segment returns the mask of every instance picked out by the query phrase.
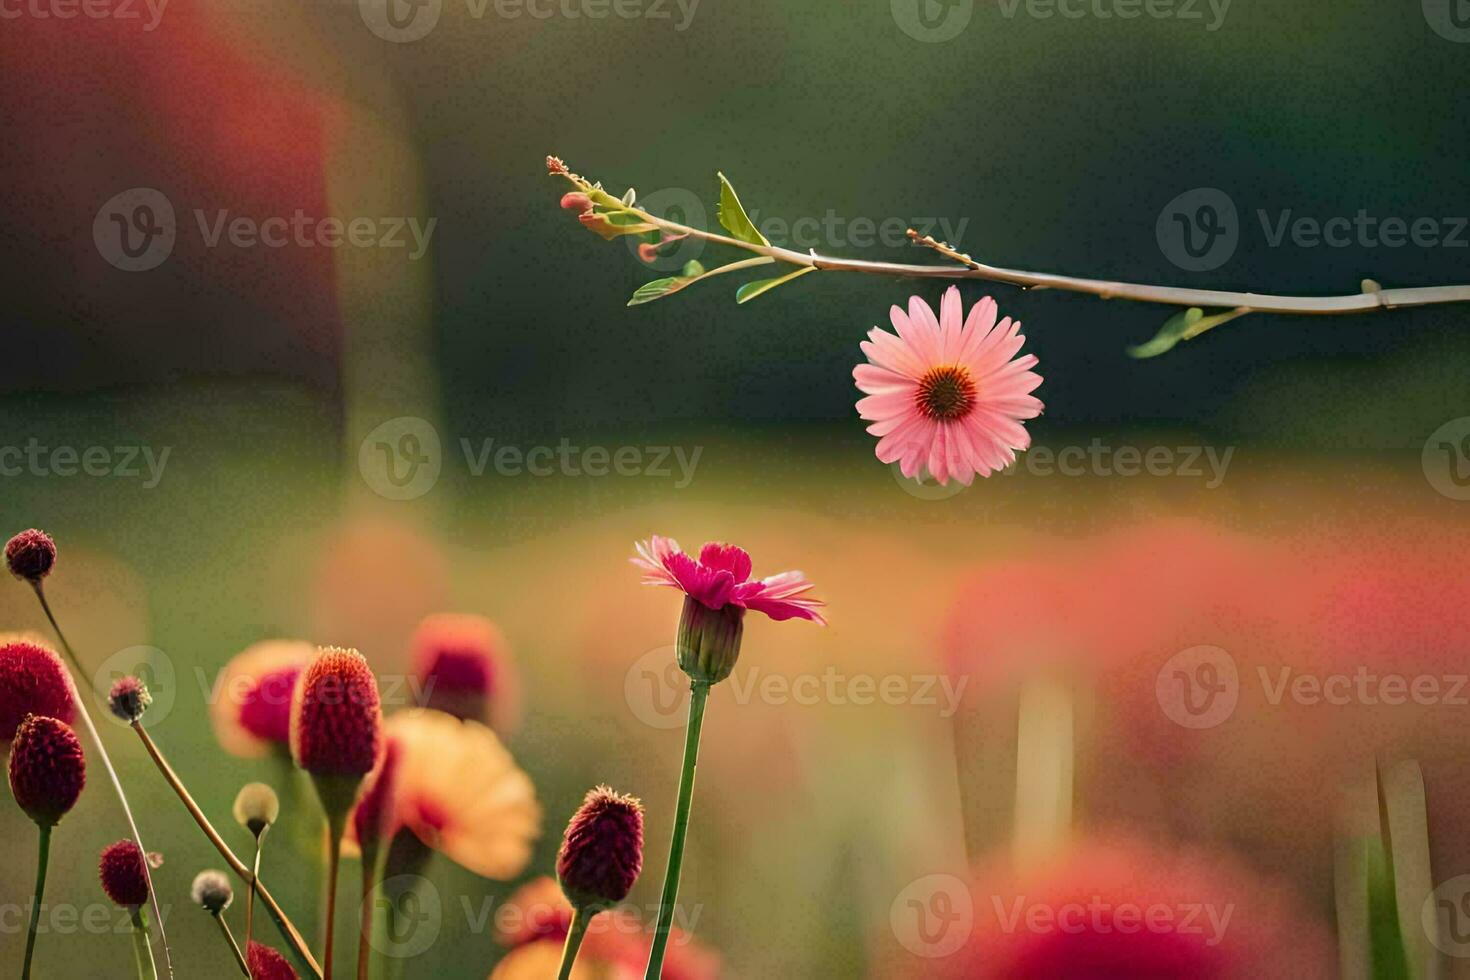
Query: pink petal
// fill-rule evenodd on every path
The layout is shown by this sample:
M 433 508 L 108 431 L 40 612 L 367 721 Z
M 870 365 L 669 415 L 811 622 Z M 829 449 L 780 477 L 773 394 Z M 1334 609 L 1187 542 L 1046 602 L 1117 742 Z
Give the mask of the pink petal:
M 961 296 L 958 287 L 951 285 L 942 296 L 939 319 L 941 337 L 940 350 L 941 361 L 946 364 L 954 364 L 961 346 L 961 333 L 963 316 Z
M 683 589 L 682 585 L 668 567 L 670 556 L 681 553 L 675 540 L 657 535 L 653 535 L 645 542 L 635 542 L 635 549 L 637 553 L 630 561 L 645 571 L 641 584 L 673 587 Z
M 896 390 L 912 391 L 916 386 L 916 381 L 898 374 L 887 368 L 872 364 L 860 364 L 854 367 L 853 375 L 857 387 L 864 392 L 874 394 Z
M 699 558 L 700 564 L 714 570 L 726 570 L 732 575 L 735 584 L 743 583 L 749 578 L 752 567 L 750 556 L 743 549 L 730 544 L 719 542 L 711 542 L 705 544 L 701 550 Z
M 912 296 L 907 314 L 897 306 L 891 308 L 890 317 L 899 335 L 920 360 L 925 370 L 938 363 L 940 351 L 937 320 L 932 309 L 919 296 Z
M 871 394 L 859 400 L 856 404 L 860 417 L 866 420 L 880 420 L 908 414 L 916 409 L 912 391 L 904 391 L 889 391 L 879 394 Z
M 928 370 L 924 360 L 904 339 L 875 327 L 868 333 L 868 339 L 859 345 L 864 353 L 873 363 L 911 380 L 918 380 Z M 895 306 L 895 315 L 902 315 Z

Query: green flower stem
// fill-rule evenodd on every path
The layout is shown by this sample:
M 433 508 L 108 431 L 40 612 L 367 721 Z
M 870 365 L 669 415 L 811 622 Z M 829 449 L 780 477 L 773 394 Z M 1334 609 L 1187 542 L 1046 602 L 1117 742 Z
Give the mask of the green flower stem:
M 131 918 L 134 953 L 139 980 L 157 980 L 157 972 L 150 942 L 146 910 L 141 906 L 131 909 Z
M 172 961 L 162 914 L 146 857 L 148 852 L 143 843 L 126 794 L 88 709 L 86 700 L 79 691 L 75 703 L 91 741 L 108 774 L 129 826 L 132 839 L 144 856 L 144 871 L 149 890 L 149 898 L 158 926 L 169 978 L 173 976 Z M 95 696 L 95 691 L 77 655 L 63 633 L 49 605 L 40 581 L 32 582 L 34 591 L 43 610 L 76 674 L 77 687 L 85 683 L 87 691 Z
M 292 951 L 315 977 L 322 978 L 322 970 L 314 958 L 299 931 L 278 904 L 265 884 L 254 881 L 251 870 L 236 855 L 211 824 L 149 734 L 138 722 L 131 725 L 160 772 L 203 832 L 232 870 L 244 882 L 257 889 L 260 899 Z
M 569 980 L 575 960 L 585 935 L 591 916 L 584 907 L 578 907 L 574 909 L 565 944 L 557 980 Z
M 246 912 L 246 950 L 253 939 L 253 923 L 255 899 L 258 888 L 258 880 L 264 836 L 269 828 L 265 827 L 255 838 L 255 852 L 247 897 Z
M 29 923 L 23 969 L 22 980 L 30 980 L 31 968 L 40 917 L 48 866 L 52 826 L 39 824 L 39 843 L 38 868 L 32 910 Z
M 691 696 L 682 769 L 669 857 L 661 896 L 659 913 L 649 960 L 645 974 L 645 980 L 659 980 L 675 907 L 692 800 L 701 730 L 710 685 L 706 682 L 694 681 L 691 686 Z
M 361 899 L 359 911 L 359 932 L 357 954 L 357 980 L 369 980 L 371 959 L 371 941 L 374 925 L 374 912 L 373 893 L 381 876 L 382 862 L 381 848 L 375 843 L 365 840 L 360 842 L 361 858 Z
M 222 913 L 217 913 L 212 916 L 216 921 L 233 954 L 238 966 L 246 978 L 250 976 L 248 964 L 237 943 Z

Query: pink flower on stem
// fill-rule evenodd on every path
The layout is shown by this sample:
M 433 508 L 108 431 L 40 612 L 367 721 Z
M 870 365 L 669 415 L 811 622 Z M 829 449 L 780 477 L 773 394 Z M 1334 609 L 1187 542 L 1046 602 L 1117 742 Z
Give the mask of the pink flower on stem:
M 870 362 L 853 368 L 856 385 L 867 396 L 856 402 L 859 415 L 870 423 L 868 432 L 879 438 L 875 455 L 884 463 L 898 462 L 903 475 L 913 479 L 925 471 L 942 485 L 953 479 L 968 485 L 976 474 L 987 476 L 1010 465 L 1032 440 L 1022 421 L 1039 416 L 1044 405 L 1030 393 L 1043 381 L 1032 369 L 1038 362 L 1034 355 L 1016 356 L 1024 342 L 1019 323 L 1008 317 L 997 323 L 997 305 L 989 296 L 979 301 L 964 318 L 959 290 L 952 285 L 943 296 L 939 316 L 918 296 L 911 297 L 907 313 L 895 305 L 890 314 L 897 336 L 875 327 L 861 347 Z
M 713 542 L 704 545 L 697 560 L 682 552 L 676 540 L 653 534 L 647 541 L 636 543 L 637 556 L 630 560 L 644 571 L 643 584 L 676 588 L 713 611 L 729 606 L 761 612 L 777 622 L 799 617 L 826 626 L 826 621 L 818 611 L 826 603 L 805 595 L 813 586 L 800 571 L 789 571 L 751 582 L 752 561 L 744 550 L 733 545 Z

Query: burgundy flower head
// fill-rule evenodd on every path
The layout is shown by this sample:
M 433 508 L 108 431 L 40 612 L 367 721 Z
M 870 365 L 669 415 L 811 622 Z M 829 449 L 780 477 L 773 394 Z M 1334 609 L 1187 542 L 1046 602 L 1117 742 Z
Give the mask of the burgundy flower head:
M 147 904 L 149 900 L 149 881 L 143 854 L 135 842 L 128 838 L 110 845 L 102 851 L 99 863 L 99 875 L 104 892 L 117 905 L 127 907 L 137 907 Z
M 425 618 L 416 630 L 411 643 L 413 668 L 426 698 L 422 707 L 443 711 L 463 720 L 468 719 L 484 722 L 503 734 L 510 681 L 504 638 L 493 622 L 483 616 L 463 614 L 437 614 Z
M 15 577 L 37 584 L 49 574 L 56 560 L 57 550 L 53 539 L 44 532 L 37 529 L 28 529 L 17 534 L 8 541 L 5 548 L 5 557 L 8 568 Z
M 631 561 L 645 571 L 643 584 L 674 587 L 714 611 L 730 606 L 761 612 L 777 622 L 799 617 L 825 626 L 825 620 L 818 611 L 825 603 L 805 595 L 813 586 L 800 571 L 789 571 L 755 581 L 750 580 L 752 561 L 747 552 L 733 545 L 713 541 L 704 545 L 697 560 L 681 551 L 677 541 L 654 534 L 648 541 L 636 543 L 637 554 Z
M 643 808 L 638 799 L 616 793 L 606 786 L 599 786 L 589 792 L 569 823 L 557 860 L 558 878 L 569 900 L 577 907 L 604 908 L 625 899 L 642 870 Z
M 44 647 L 26 641 L 17 641 L 0 645 L 0 742 L 9 741 L 28 714 L 43 715 L 69 723 L 75 718 L 75 710 L 71 684 L 65 667 L 57 655 Z
M 251 978 L 255 980 L 298 980 L 298 976 L 285 957 L 273 948 L 252 940 L 248 945 L 247 964 Z
M 293 701 L 290 722 L 290 739 L 293 758 L 302 769 L 317 776 L 364 776 L 374 768 L 381 747 L 382 723 L 379 692 L 375 678 L 366 660 L 355 650 L 339 648 L 322 648 L 316 659 L 307 667 L 298 683 Z
M 85 784 L 85 759 L 80 741 L 68 725 L 53 717 L 31 715 L 21 723 L 12 744 L 9 761 L 9 779 L 13 795 L 23 811 L 40 825 L 53 827 L 74 806 Z
M 302 667 L 290 666 L 264 674 L 243 697 L 240 703 L 239 724 L 251 735 L 263 740 L 283 744 L 289 744 L 291 709 L 293 691 L 302 671 Z
M 109 692 L 108 704 L 111 711 L 118 718 L 130 724 L 140 720 L 152 702 L 152 697 L 146 686 L 139 678 L 130 675 L 121 678 L 114 683 Z
M 394 825 L 394 792 L 400 749 L 399 743 L 390 737 L 386 743 L 381 763 L 356 805 L 353 814 L 353 825 L 359 846 L 366 851 L 376 847 L 391 837 L 397 829 Z

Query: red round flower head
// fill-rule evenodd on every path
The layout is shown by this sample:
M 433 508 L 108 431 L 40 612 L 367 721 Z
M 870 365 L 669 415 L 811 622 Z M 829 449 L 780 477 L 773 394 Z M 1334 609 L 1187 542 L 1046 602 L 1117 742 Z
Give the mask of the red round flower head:
M 11 740 L 24 718 L 30 714 L 52 717 L 67 723 L 73 722 L 75 714 L 72 687 L 65 666 L 57 655 L 44 647 L 26 641 L 15 641 L 0 646 L 0 742 Z
M 424 699 L 423 707 L 439 710 L 459 718 L 483 721 L 502 735 L 510 722 L 513 681 L 505 654 L 505 639 L 493 622 L 483 616 L 463 614 L 437 614 L 425 618 L 416 629 L 411 643 L 413 671 L 420 684 Z
M 321 648 L 316 659 L 308 665 L 297 685 L 293 699 L 290 722 L 290 739 L 293 758 L 300 767 L 313 775 L 363 777 L 373 769 L 381 749 L 382 721 L 379 694 L 375 678 L 366 660 L 355 649 Z
M 298 980 L 298 976 L 285 957 L 273 948 L 252 940 L 249 944 L 246 958 L 250 976 L 254 980 Z
M 5 546 L 5 557 L 8 568 L 15 577 L 37 584 L 49 574 L 56 560 L 57 550 L 53 539 L 44 532 L 37 529 L 28 529 L 12 537 Z
M 13 795 L 23 811 L 40 825 L 53 827 L 74 806 L 85 784 L 85 759 L 80 742 L 70 727 L 56 718 L 33 715 L 22 721 L 12 744 L 9 762 L 9 779 Z
M 146 686 L 139 678 L 129 675 L 119 679 L 110 688 L 108 702 L 110 711 L 118 718 L 130 724 L 139 721 L 152 703 L 152 697 Z
M 624 900 L 641 872 L 643 840 L 643 807 L 638 799 L 616 793 L 606 786 L 599 786 L 589 792 L 569 823 L 557 859 L 558 878 L 569 900 L 577 907 L 602 908 Z
M 149 880 L 142 852 L 134 841 L 125 839 L 110 845 L 102 851 L 99 863 L 99 875 L 104 892 L 117 905 L 127 907 L 140 907 L 149 902 Z

